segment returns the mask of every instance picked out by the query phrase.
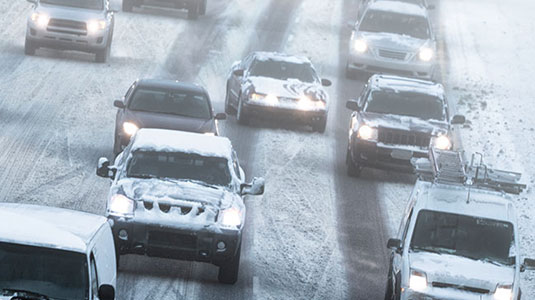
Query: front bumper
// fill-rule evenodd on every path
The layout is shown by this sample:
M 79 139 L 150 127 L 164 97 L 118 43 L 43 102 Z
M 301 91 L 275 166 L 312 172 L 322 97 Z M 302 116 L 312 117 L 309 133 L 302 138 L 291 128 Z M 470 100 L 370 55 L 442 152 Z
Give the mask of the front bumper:
M 27 26 L 26 39 L 31 42 L 34 46 L 39 47 L 50 48 L 64 50 L 75 50 L 85 52 L 94 52 L 105 49 L 109 43 L 110 33 L 109 35 L 110 26 L 94 34 L 85 33 L 81 31 L 78 33 L 73 33 L 59 32 L 62 31 L 69 31 L 58 28 L 54 29 L 48 28 L 41 28 L 37 26 L 30 20 Z
M 423 158 L 428 157 L 428 150 L 418 147 L 414 147 L 399 145 L 389 145 L 373 141 L 367 141 L 356 138 L 354 138 L 350 146 L 351 156 L 352 160 L 361 166 L 381 169 L 394 170 L 405 172 L 413 172 L 413 167 L 411 163 L 411 158 Z
M 128 219 L 121 217 L 109 216 L 108 219 L 112 220 L 112 228 L 116 250 L 120 254 L 134 254 L 165 258 L 213 263 L 218 265 L 233 258 L 236 254 L 241 243 L 241 230 L 215 230 L 207 228 L 197 229 L 193 229 L 183 225 L 167 226 L 138 222 L 133 219 Z M 226 243 L 224 248 L 217 248 L 220 242 Z
M 431 62 L 418 62 L 413 59 L 405 60 L 388 59 L 379 57 L 371 53 L 367 52 L 363 54 L 357 54 L 350 48 L 348 64 L 348 68 L 373 73 L 384 73 L 401 75 L 426 79 L 432 79 L 436 67 L 436 63 L 433 59 Z
M 243 103 L 243 113 L 247 115 L 251 115 L 259 117 L 267 117 L 271 119 L 286 120 L 297 121 L 302 123 L 311 124 L 315 122 L 327 120 L 327 109 L 312 109 L 308 110 L 295 108 L 290 106 L 283 106 L 273 105 L 275 106 L 261 104 L 251 101 Z
M 440 288 L 428 287 L 426 291 L 422 292 L 416 292 L 409 289 L 404 289 L 401 295 L 400 300 L 495 300 L 493 293 L 489 293 L 485 294 L 469 292 L 452 288 Z M 511 299 L 517 299 L 516 295 Z

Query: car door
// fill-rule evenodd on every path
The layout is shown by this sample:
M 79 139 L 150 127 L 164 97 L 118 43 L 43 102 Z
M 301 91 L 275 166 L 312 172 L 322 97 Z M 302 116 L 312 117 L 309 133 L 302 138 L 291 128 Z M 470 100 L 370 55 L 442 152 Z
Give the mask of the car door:
M 116 133 L 118 134 L 122 128 L 121 129 L 122 124 L 125 120 L 124 119 L 125 110 L 127 109 L 129 99 L 136 87 L 137 83 L 137 81 L 130 86 L 122 100 L 125 106 L 125 108 L 118 108 L 116 116 Z

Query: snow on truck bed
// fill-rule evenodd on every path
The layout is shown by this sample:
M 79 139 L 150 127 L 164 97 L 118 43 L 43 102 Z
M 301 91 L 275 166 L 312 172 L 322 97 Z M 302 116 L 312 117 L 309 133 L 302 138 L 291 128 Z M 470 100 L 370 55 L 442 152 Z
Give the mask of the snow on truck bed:
M 232 156 L 232 146 L 230 140 L 227 138 L 180 131 L 159 129 L 140 129 L 136 134 L 133 146 L 132 151 L 140 150 L 162 152 L 177 152 L 198 154 L 204 156 L 222 157 L 230 160 Z

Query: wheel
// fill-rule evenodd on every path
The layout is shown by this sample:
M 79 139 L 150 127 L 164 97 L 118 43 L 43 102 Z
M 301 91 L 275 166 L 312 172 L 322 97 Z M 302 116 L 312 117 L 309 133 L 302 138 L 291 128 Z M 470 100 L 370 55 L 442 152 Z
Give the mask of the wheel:
M 385 290 L 385 295 L 384 300 L 391 300 L 393 299 L 393 295 L 392 276 L 392 267 L 391 264 L 389 268 L 387 284 Z
M 236 254 L 230 261 L 221 264 L 219 268 L 218 279 L 219 282 L 225 284 L 235 284 L 238 279 L 240 261 L 241 251 L 241 245 L 240 245 Z
M 207 8 L 207 0 L 202 0 L 200 4 L 199 12 L 199 16 L 200 15 L 202 16 L 206 14 Z
M 315 121 L 312 125 L 313 132 L 314 131 L 320 133 L 324 133 L 326 128 L 327 122 L 326 118 L 322 118 L 319 120 Z
M 116 250 L 116 270 L 118 271 L 120 267 L 120 257 L 121 257 L 119 252 L 120 251 Z
M 37 48 L 30 40 L 26 38 L 25 42 L 24 53 L 27 55 L 35 55 L 36 49 Z
M 189 8 L 188 9 L 188 19 L 194 20 L 198 18 L 200 9 L 200 5 L 199 2 L 193 2 Z
M 362 169 L 362 167 L 356 164 L 353 161 L 351 157 L 351 150 L 348 148 L 346 156 L 347 175 L 351 177 L 359 177 L 361 173 Z
M 239 124 L 243 125 L 247 125 L 249 124 L 249 120 L 248 115 L 247 117 L 243 108 L 243 102 L 241 99 L 241 97 L 239 97 L 239 101 L 237 113 L 237 120 Z
M 228 88 L 227 88 L 225 100 L 225 113 L 227 113 L 229 115 L 236 115 L 237 112 L 235 108 L 231 105 L 230 100 L 230 92 Z
M 111 47 L 111 39 L 110 41 L 109 39 L 108 44 L 104 49 L 100 50 L 98 50 L 95 54 L 95 61 L 98 63 L 105 63 L 107 60 L 109 56 Z
M 122 10 L 125 12 L 132 12 L 133 10 L 134 5 L 133 0 L 123 0 L 122 3 Z

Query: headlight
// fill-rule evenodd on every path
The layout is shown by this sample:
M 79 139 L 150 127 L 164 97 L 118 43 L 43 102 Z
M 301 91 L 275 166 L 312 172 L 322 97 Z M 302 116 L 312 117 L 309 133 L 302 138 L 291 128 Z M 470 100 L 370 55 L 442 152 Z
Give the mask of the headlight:
M 241 220 L 242 216 L 240 211 L 238 209 L 234 208 L 230 208 L 221 212 L 221 222 L 219 223 L 225 227 L 232 227 L 230 228 L 239 227 L 241 224 Z
M 255 93 L 252 93 L 249 97 L 250 100 L 255 101 L 263 100 L 266 96 L 266 95 L 259 94 Z
M 511 285 L 500 285 L 502 286 L 498 286 L 494 294 L 494 299 L 499 300 L 512 300 L 513 293 Z
M 418 291 L 422 291 L 426 289 L 427 287 L 427 281 L 426 274 L 422 272 L 411 270 L 411 273 L 409 281 L 409 287 L 411 290 Z
M 358 138 L 365 140 L 376 140 L 377 138 L 377 129 L 371 127 L 367 125 L 362 125 L 358 130 Z
M 307 109 L 316 108 L 321 109 L 325 108 L 325 102 L 324 102 L 320 100 L 312 100 L 307 96 L 304 95 L 300 97 L 297 103 L 299 108 L 302 109 Z
M 353 48 L 356 52 L 361 53 L 363 53 L 367 51 L 368 47 L 367 43 L 365 40 L 361 39 L 358 39 L 353 42 Z
M 132 217 L 134 213 L 134 201 L 121 194 L 115 194 L 117 195 L 113 195 L 110 201 L 108 210 L 111 215 L 121 216 L 126 217 Z
M 31 16 L 31 20 L 39 27 L 43 28 L 47 27 L 48 24 L 50 19 L 48 15 L 43 14 L 39 13 L 33 13 Z
M 419 58 L 421 61 L 428 62 L 434 57 L 434 53 L 433 49 L 425 47 L 419 50 Z
M 129 122 L 125 122 L 124 124 L 123 122 L 123 130 L 127 135 L 131 136 L 135 134 L 139 129 L 139 127 L 133 123 Z
M 449 150 L 452 148 L 452 144 L 449 137 L 446 135 L 443 135 L 436 137 L 433 142 L 433 147 L 442 150 Z
M 213 132 L 205 132 L 204 135 L 209 136 L 215 136 L 217 135 Z
M 279 100 L 278 97 L 272 94 L 268 94 L 265 98 L 265 100 L 268 104 L 273 106 L 278 104 Z
M 95 33 L 106 28 L 107 23 L 106 20 L 92 20 L 87 22 L 87 29 L 88 33 Z

